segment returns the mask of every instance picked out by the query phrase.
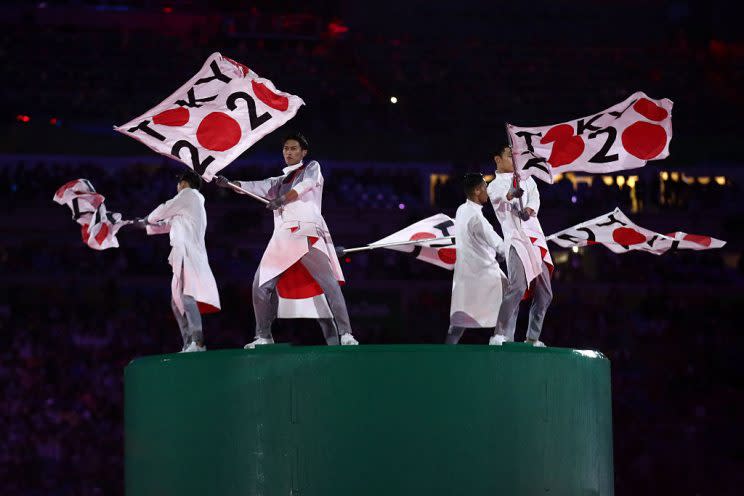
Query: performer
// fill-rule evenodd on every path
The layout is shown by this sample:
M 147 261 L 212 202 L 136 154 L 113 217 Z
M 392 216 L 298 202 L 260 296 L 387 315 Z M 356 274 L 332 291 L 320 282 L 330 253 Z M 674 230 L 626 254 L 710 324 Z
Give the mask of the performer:
M 189 170 L 178 177 L 177 195 L 159 206 L 145 218 L 136 220 L 136 227 L 146 229 L 148 234 L 156 234 L 169 233 L 172 248 L 168 259 L 173 271 L 171 306 L 181 332 L 183 340 L 182 352 L 205 351 L 201 314 L 212 313 L 221 310 L 217 286 L 209 265 L 205 244 L 205 235 L 207 220 L 203 195 L 198 191 L 202 182 L 201 177 Z
M 268 208 L 274 211 L 274 231 L 254 277 L 253 286 L 253 303 L 256 322 L 255 340 L 245 345 L 246 349 L 274 342 L 271 332 L 271 326 L 277 315 L 278 305 L 276 287 L 281 275 L 296 263 L 301 263 L 322 289 L 334 319 L 319 319 L 328 344 L 339 344 L 339 335 L 341 345 L 358 345 L 357 340 L 353 337 L 345 302 L 340 286 L 344 278 L 328 228 L 321 212 L 322 196 L 324 181 L 319 163 L 313 160 L 306 164 L 304 160 L 308 152 L 307 138 L 298 133 L 287 136 L 283 143 L 283 154 L 286 167 L 282 169 L 283 175 L 257 181 L 235 181 L 234 184 L 251 193 L 269 199 Z M 230 181 L 223 176 L 216 176 L 215 183 L 221 187 L 230 187 Z
M 469 173 L 464 178 L 464 188 L 467 200 L 458 208 L 455 219 L 455 234 L 457 254 L 454 270 L 450 316 L 450 326 L 447 333 L 446 344 L 457 344 L 466 328 L 487 328 L 496 326 L 502 295 L 502 280 L 505 284 L 506 277 L 499 267 L 498 258 L 503 258 L 504 250 L 504 242 L 483 215 L 482 210 L 484 204 L 488 202 L 487 186 L 481 173 Z M 490 344 L 502 344 L 496 342 L 496 334 L 490 339 Z
M 526 341 L 536 346 L 546 346 L 539 340 L 546 312 L 552 300 L 552 292 L 549 267 L 544 261 L 540 248 L 534 244 L 530 238 L 544 238 L 537 216 L 540 206 L 540 196 L 535 182 L 530 176 L 514 185 L 512 153 L 510 146 L 504 145 L 497 149 L 494 159 L 496 166 L 495 179 L 488 185 L 488 193 L 502 230 L 506 246 L 506 259 L 508 274 L 508 287 L 504 295 L 499 313 L 496 340 L 498 344 L 514 340 L 519 304 L 527 289 L 531 287 L 532 299 Z

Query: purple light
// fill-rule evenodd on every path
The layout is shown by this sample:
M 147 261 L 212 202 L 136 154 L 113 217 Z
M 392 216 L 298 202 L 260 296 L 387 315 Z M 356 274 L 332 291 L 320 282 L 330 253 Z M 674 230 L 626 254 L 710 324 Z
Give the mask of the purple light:
M 577 203 L 577 197 L 574 195 L 572 195 L 571 200 L 572 203 L 575 204 Z
M 406 208 L 406 207 L 404 203 L 400 203 L 398 206 L 399 209 L 402 210 Z

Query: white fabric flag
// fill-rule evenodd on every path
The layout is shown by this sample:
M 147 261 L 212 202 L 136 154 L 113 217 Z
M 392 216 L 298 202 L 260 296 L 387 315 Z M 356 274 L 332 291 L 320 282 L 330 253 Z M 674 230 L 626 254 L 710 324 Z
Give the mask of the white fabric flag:
M 445 214 L 440 213 L 422 220 L 373 243 L 368 246 L 378 246 L 391 243 L 440 238 L 454 235 L 454 220 Z M 438 241 L 432 244 L 393 246 L 385 247 L 389 249 L 413 254 L 418 259 L 450 270 L 454 270 L 456 255 L 455 240 Z
M 668 99 L 655 100 L 638 91 L 623 101 L 605 110 L 592 115 L 553 125 L 534 127 L 524 127 L 506 124 L 512 148 L 515 171 L 522 177 L 531 175 L 552 184 L 555 174 L 576 171 L 602 173 L 642 167 L 650 160 L 665 159 L 669 154 L 669 145 L 672 138 L 672 101 Z
M 727 242 L 706 236 L 677 232 L 666 235 L 649 230 L 635 224 L 617 207 L 611 212 L 551 235 L 547 239 L 563 247 L 579 247 L 597 244 L 602 244 L 615 253 L 626 253 L 630 251 L 644 251 L 659 255 L 673 249 L 685 249 L 700 250 L 722 248 Z
M 242 153 L 266 135 L 284 124 L 293 117 L 304 102 L 300 97 L 277 90 L 271 80 L 260 77 L 247 67 L 215 52 L 207 60 L 202 67 L 188 82 L 159 104 L 138 117 L 120 126 L 115 126 L 115 130 L 138 140 L 157 152 L 183 162 L 208 181 Z
M 68 206 L 72 212 L 72 217 L 81 227 L 81 234 L 83 242 L 91 248 L 98 250 L 118 247 L 119 245 L 116 235 L 120 228 L 132 222 L 123 220 L 120 213 L 107 212 L 104 202 L 104 196 L 96 192 L 91 182 L 86 179 L 78 179 L 69 182 L 59 188 L 55 193 L 53 199 L 56 203 Z
M 280 276 L 276 287 L 278 298 L 278 318 L 333 318 L 322 289 L 307 270 L 300 262 L 296 262 Z

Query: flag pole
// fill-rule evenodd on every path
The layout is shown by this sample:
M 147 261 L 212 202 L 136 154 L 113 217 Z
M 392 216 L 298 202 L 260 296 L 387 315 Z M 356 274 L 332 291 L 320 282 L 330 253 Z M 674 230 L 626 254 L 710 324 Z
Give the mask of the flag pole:
M 366 245 L 366 246 L 344 249 L 343 254 L 365 251 L 381 248 L 386 248 L 402 246 L 425 244 L 440 241 L 452 241 L 456 236 L 445 236 L 447 237 L 432 238 L 417 240 L 399 242 L 395 242 L 377 245 Z M 451 245 L 443 245 L 447 247 Z
M 249 196 L 263 203 L 264 204 L 268 204 L 269 202 L 268 200 L 262 197 L 245 190 L 231 181 L 228 181 L 228 183 L 232 189 L 236 191 Z

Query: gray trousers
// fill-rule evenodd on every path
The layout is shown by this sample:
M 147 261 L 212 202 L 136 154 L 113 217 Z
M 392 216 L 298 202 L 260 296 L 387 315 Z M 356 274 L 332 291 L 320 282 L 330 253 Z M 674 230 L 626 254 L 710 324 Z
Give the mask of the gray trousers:
M 192 340 L 201 345 L 203 341 L 202 322 L 197 303 L 193 297 L 181 294 L 181 297 L 185 313 L 181 314 L 173 299 L 171 299 L 171 307 L 181 332 L 185 350 Z
M 497 333 L 502 334 L 513 342 L 515 333 L 520 301 L 527 289 L 526 276 L 522 262 L 513 246 L 509 253 L 509 263 L 508 286 L 504 294 L 498 316 Z M 539 340 L 546 312 L 552 300 L 552 290 L 549 271 L 543 263 L 541 272 L 534 281 L 532 296 L 532 303 L 530 308 L 528 329 L 526 337 L 531 340 Z
M 300 261 L 324 292 L 327 301 L 334 319 L 318 319 L 321 328 L 328 344 L 339 344 L 338 335 L 346 334 L 351 332 L 349 317 L 344 298 L 327 256 L 318 249 L 312 248 L 303 256 Z M 256 321 L 256 337 L 271 339 L 271 325 L 277 316 L 278 304 L 278 297 L 276 291 L 276 286 L 281 275 L 259 285 L 259 273 L 257 269 L 253 283 L 253 304 Z
M 461 338 L 463 334 L 466 329 L 465 327 L 454 326 L 450 325 L 448 329 L 447 335 L 446 337 L 445 344 L 457 344 Z

